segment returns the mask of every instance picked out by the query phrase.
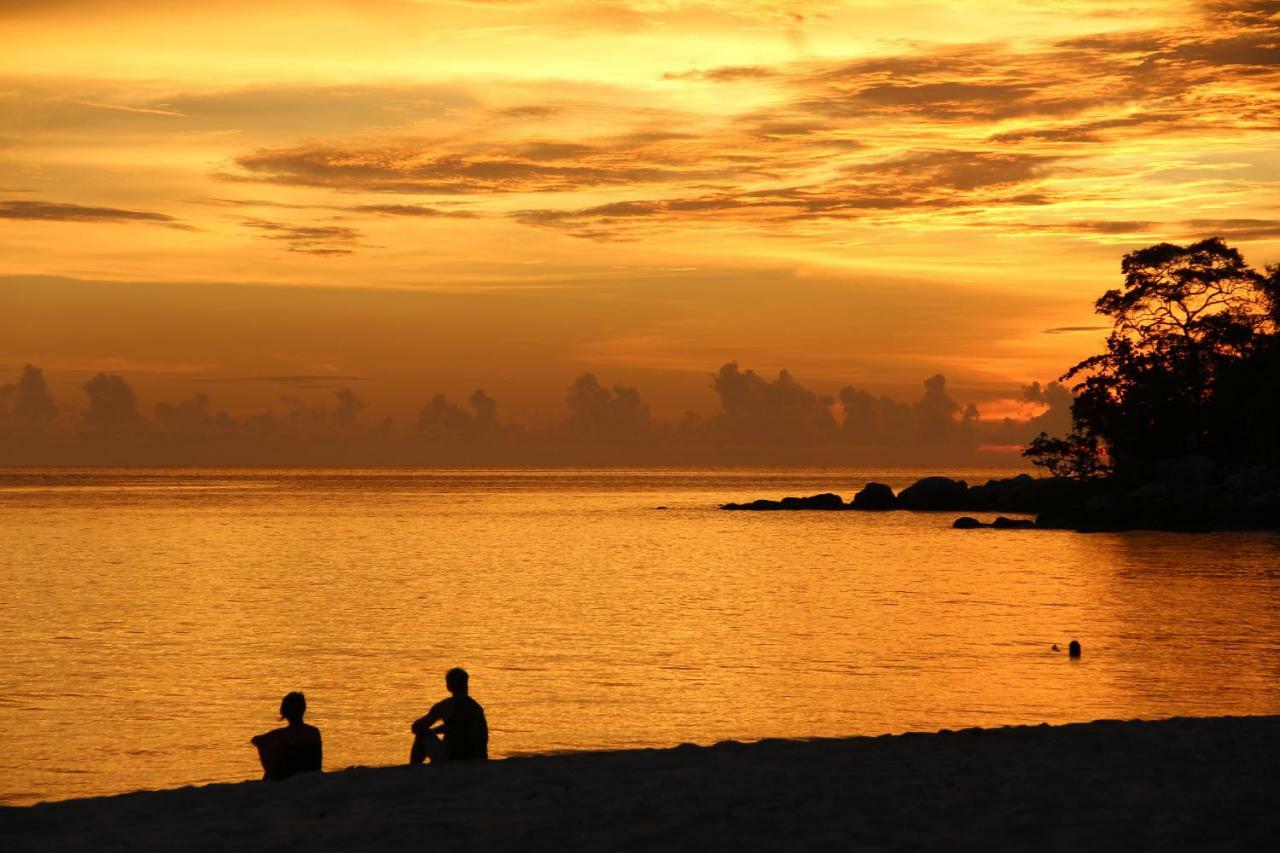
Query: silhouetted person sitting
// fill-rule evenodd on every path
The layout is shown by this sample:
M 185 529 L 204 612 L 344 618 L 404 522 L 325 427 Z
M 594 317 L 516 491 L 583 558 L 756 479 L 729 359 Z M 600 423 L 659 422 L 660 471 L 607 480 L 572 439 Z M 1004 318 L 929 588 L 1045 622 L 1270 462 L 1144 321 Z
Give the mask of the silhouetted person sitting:
M 303 722 L 306 706 L 305 696 L 299 692 L 291 692 L 282 699 L 279 715 L 288 722 L 287 726 L 253 737 L 250 742 L 256 746 L 264 771 L 263 780 L 281 781 L 302 772 L 320 771 L 322 766 L 322 741 L 319 729 Z
M 446 675 L 446 686 L 452 696 L 435 704 L 427 714 L 414 722 L 410 730 L 416 735 L 411 749 L 410 764 L 418 764 L 429 758 L 432 763 L 461 760 L 487 759 L 488 733 L 487 723 L 483 709 L 468 693 L 469 674 L 461 668 L 453 668 Z

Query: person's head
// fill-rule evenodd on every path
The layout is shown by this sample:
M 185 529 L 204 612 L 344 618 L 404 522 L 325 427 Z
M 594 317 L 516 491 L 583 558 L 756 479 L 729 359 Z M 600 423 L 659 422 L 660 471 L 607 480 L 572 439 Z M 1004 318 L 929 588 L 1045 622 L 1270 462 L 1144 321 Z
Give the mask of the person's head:
M 455 667 L 447 672 L 445 677 L 447 689 L 454 695 L 466 695 L 468 691 L 469 675 L 465 670 L 459 667 Z
M 1069 656 L 1073 658 L 1077 658 L 1081 657 L 1081 644 L 1076 640 L 1072 640 L 1069 645 Z
M 306 711 L 306 700 L 303 693 L 294 691 L 287 694 L 283 699 L 280 706 L 280 716 L 291 723 L 300 723 Z

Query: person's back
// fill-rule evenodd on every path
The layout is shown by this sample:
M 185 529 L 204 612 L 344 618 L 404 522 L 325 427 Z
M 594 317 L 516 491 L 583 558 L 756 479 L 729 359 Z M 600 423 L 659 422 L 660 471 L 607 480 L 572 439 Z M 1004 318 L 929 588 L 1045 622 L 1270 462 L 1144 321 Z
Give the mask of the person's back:
M 322 741 L 319 729 L 308 724 L 300 723 L 277 729 L 260 736 L 259 751 L 267 756 L 264 760 L 264 780 L 280 781 L 303 772 L 321 771 L 322 763 Z
M 264 771 L 264 780 L 280 781 L 303 772 L 316 772 L 322 770 L 322 739 L 319 729 L 302 721 L 306 706 L 305 698 L 300 692 L 287 694 L 281 704 L 281 716 L 288 721 L 288 725 L 254 737 L 250 740 L 257 748 Z
M 487 759 L 488 733 L 487 722 L 481 705 L 468 695 L 453 697 L 453 708 L 445 722 L 444 741 L 449 760 Z

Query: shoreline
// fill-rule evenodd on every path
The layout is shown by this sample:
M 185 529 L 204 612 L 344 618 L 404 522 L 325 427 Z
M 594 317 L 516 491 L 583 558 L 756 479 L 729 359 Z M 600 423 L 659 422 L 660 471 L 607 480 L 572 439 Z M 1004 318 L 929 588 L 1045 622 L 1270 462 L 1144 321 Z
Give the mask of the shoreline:
M 813 740 L 777 740 L 670 748 L 541 755 L 439 767 L 362 767 L 298 777 L 283 783 L 239 782 L 0 808 L 0 846 L 6 850 L 174 849 L 418 849 L 425 845 L 454 850 L 793 848 L 1056 849 L 1265 849 L 1280 832 L 1280 787 L 1274 784 L 1280 760 L 1280 716 L 1094 722 Z

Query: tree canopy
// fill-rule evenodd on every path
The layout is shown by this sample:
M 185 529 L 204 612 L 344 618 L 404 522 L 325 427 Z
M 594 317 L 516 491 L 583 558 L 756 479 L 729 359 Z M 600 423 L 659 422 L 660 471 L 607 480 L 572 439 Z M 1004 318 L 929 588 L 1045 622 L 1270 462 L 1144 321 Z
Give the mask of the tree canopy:
M 1210 238 L 1185 247 L 1164 243 L 1130 253 L 1123 258 L 1124 287 L 1105 292 L 1096 302 L 1096 311 L 1114 322 L 1104 351 L 1073 366 L 1061 379 L 1074 382 L 1073 431 L 1066 438 L 1036 437 L 1024 454 L 1056 475 L 1081 477 L 1107 474 L 1141 477 L 1160 461 L 1196 455 L 1236 463 L 1273 463 L 1280 460 L 1277 424 L 1280 417 L 1280 266 L 1258 272 L 1220 238 Z

